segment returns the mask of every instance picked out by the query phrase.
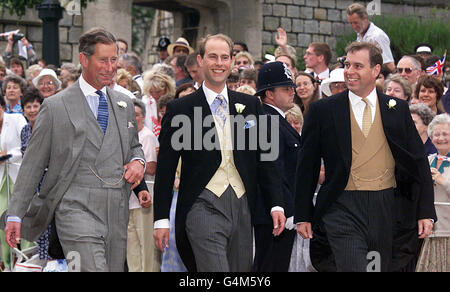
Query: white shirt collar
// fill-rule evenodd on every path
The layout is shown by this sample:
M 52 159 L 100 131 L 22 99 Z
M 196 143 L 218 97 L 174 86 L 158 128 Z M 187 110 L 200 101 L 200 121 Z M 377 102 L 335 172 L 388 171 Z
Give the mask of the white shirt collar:
M 376 89 L 375 87 L 367 97 L 367 99 L 371 107 L 373 108 L 376 106 L 377 96 Z M 351 102 L 352 105 L 354 105 L 360 102 L 362 102 L 362 98 L 351 91 L 349 91 L 349 98 Z
M 214 100 L 219 94 L 223 96 L 227 102 L 228 105 L 229 103 L 227 86 L 225 85 L 222 91 L 223 92 L 217 93 L 206 87 L 205 82 L 203 82 L 202 88 L 206 97 L 208 104 L 211 106 L 214 101 Z
M 285 114 L 282 110 L 275 106 L 271 104 L 265 103 L 267 105 L 273 108 L 282 116 L 284 117 L 282 118 L 285 118 Z
M 79 85 L 81 90 L 85 96 L 91 96 L 93 95 L 98 96 L 96 93 L 97 89 L 96 89 L 93 87 L 84 79 L 82 73 L 79 78 Z M 106 97 L 106 87 L 104 87 L 100 90 L 105 94 Z
M 319 76 L 319 80 L 320 78 L 321 80 L 329 78 L 330 72 L 329 68 L 326 69 L 326 70 L 318 74 L 314 73 L 314 77 Z
M 363 36 L 359 33 L 357 33 L 357 41 L 361 41 L 366 39 L 365 38 L 366 36 L 371 34 L 373 29 L 375 29 L 375 27 L 373 23 L 371 22 L 369 22 L 369 25 L 367 30 Z

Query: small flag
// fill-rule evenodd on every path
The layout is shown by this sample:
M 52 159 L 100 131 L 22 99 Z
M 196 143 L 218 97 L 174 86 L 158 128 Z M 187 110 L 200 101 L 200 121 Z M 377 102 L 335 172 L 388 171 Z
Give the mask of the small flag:
M 433 65 L 427 68 L 426 71 L 427 75 L 438 75 L 442 74 L 444 69 L 446 56 L 446 52 L 445 50 L 444 56 Z

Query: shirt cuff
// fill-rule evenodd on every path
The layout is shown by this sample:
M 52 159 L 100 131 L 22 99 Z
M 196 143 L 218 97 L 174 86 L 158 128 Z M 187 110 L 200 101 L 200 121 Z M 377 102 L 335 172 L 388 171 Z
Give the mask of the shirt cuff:
M 12 222 L 21 223 L 21 219 L 19 217 L 15 216 L 8 216 L 7 218 L 7 222 Z
M 144 173 L 145 175 L 146 167 L 146 161 L 143 159 L 139 157 L 134 157 L 136 158 L 133 158 L 129 161 L 131 162 L 137 160 L 139 160 L 143 162 L 144 169 Z
M 169 229 L 170 227 L 169 219 L 161 219 L 154 222 L 154 229 L 162 229 L 164 228 Z
M 270 213 L 272 214 L 274 211 L 279 211 L 283 212 L 284 215 L 284 209 L 283 208 L 279 206 L 276 206 L 272 208 Z

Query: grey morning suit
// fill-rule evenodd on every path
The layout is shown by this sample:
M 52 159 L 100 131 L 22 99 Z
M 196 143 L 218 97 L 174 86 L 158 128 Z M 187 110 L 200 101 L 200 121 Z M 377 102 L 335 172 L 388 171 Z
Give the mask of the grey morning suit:
M 65 254 L 72 250 L 80 253 L 81 271 L 123 271 L 126 254 L 126 239 L 128 219 L 128 201 L 131 187 L 123 181 L 114 185 L 104 184 L 93 172 L 105 181 L 113 184 L 121 179 L 123 172 L 123 165 L 128 163 L 131 158 L 144 158 L 138 137 L 133 104 L 128 97 L 107 88 L 108 111 L 109 115 L 107 132 L 103 134 L 77 82 L 66 90 L 45 100 L 42 106 L 18 175 L 18 179 L 7 214 L 22 218 L 21 237 L 34 241 L 46 228 L 55 215 L 58 234 Z M 40 194 L 33 196 L 44 170 L 48 165 L 48 171 L 43 181 Z M 118 102 L 124 102 L 126 106 L 119 106 Z M 0 224 L 5 224 L 3 219 Z

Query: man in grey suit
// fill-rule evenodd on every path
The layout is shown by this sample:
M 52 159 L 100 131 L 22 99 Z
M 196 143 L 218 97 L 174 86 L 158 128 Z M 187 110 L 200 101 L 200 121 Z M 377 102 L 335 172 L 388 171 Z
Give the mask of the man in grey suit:
M 21 237 L 30 240 L 35 240 L 47 227 L 54 217 L 61 245 L 66 256 L 71 252 L 78 252 L 81 271 L 123 271 L 126 255 L 126 242 L 128 218 L 128 203 L 131 183 L 133 188 L 138 185 L 143 178 L 145 161 L 143 152 L 139 143 L 133 103 L 128 97 L 107 87 L 116 73 L 118 56 L 116 40 L 113 35 L 102 29 L 95 28 L 82 35 L 79 42 L 79 58 L 83 69 L 80 79 L 72 86 L 58 94 L 45 100 L 38 116 L 29 145 L 24 157 L 6 217 L 7 222 L 5 230 L 6 241 L 12 247 L 16 247 Z M 40 193 L 34 195 L 46 167 L 48 170 L 42 182 Z

